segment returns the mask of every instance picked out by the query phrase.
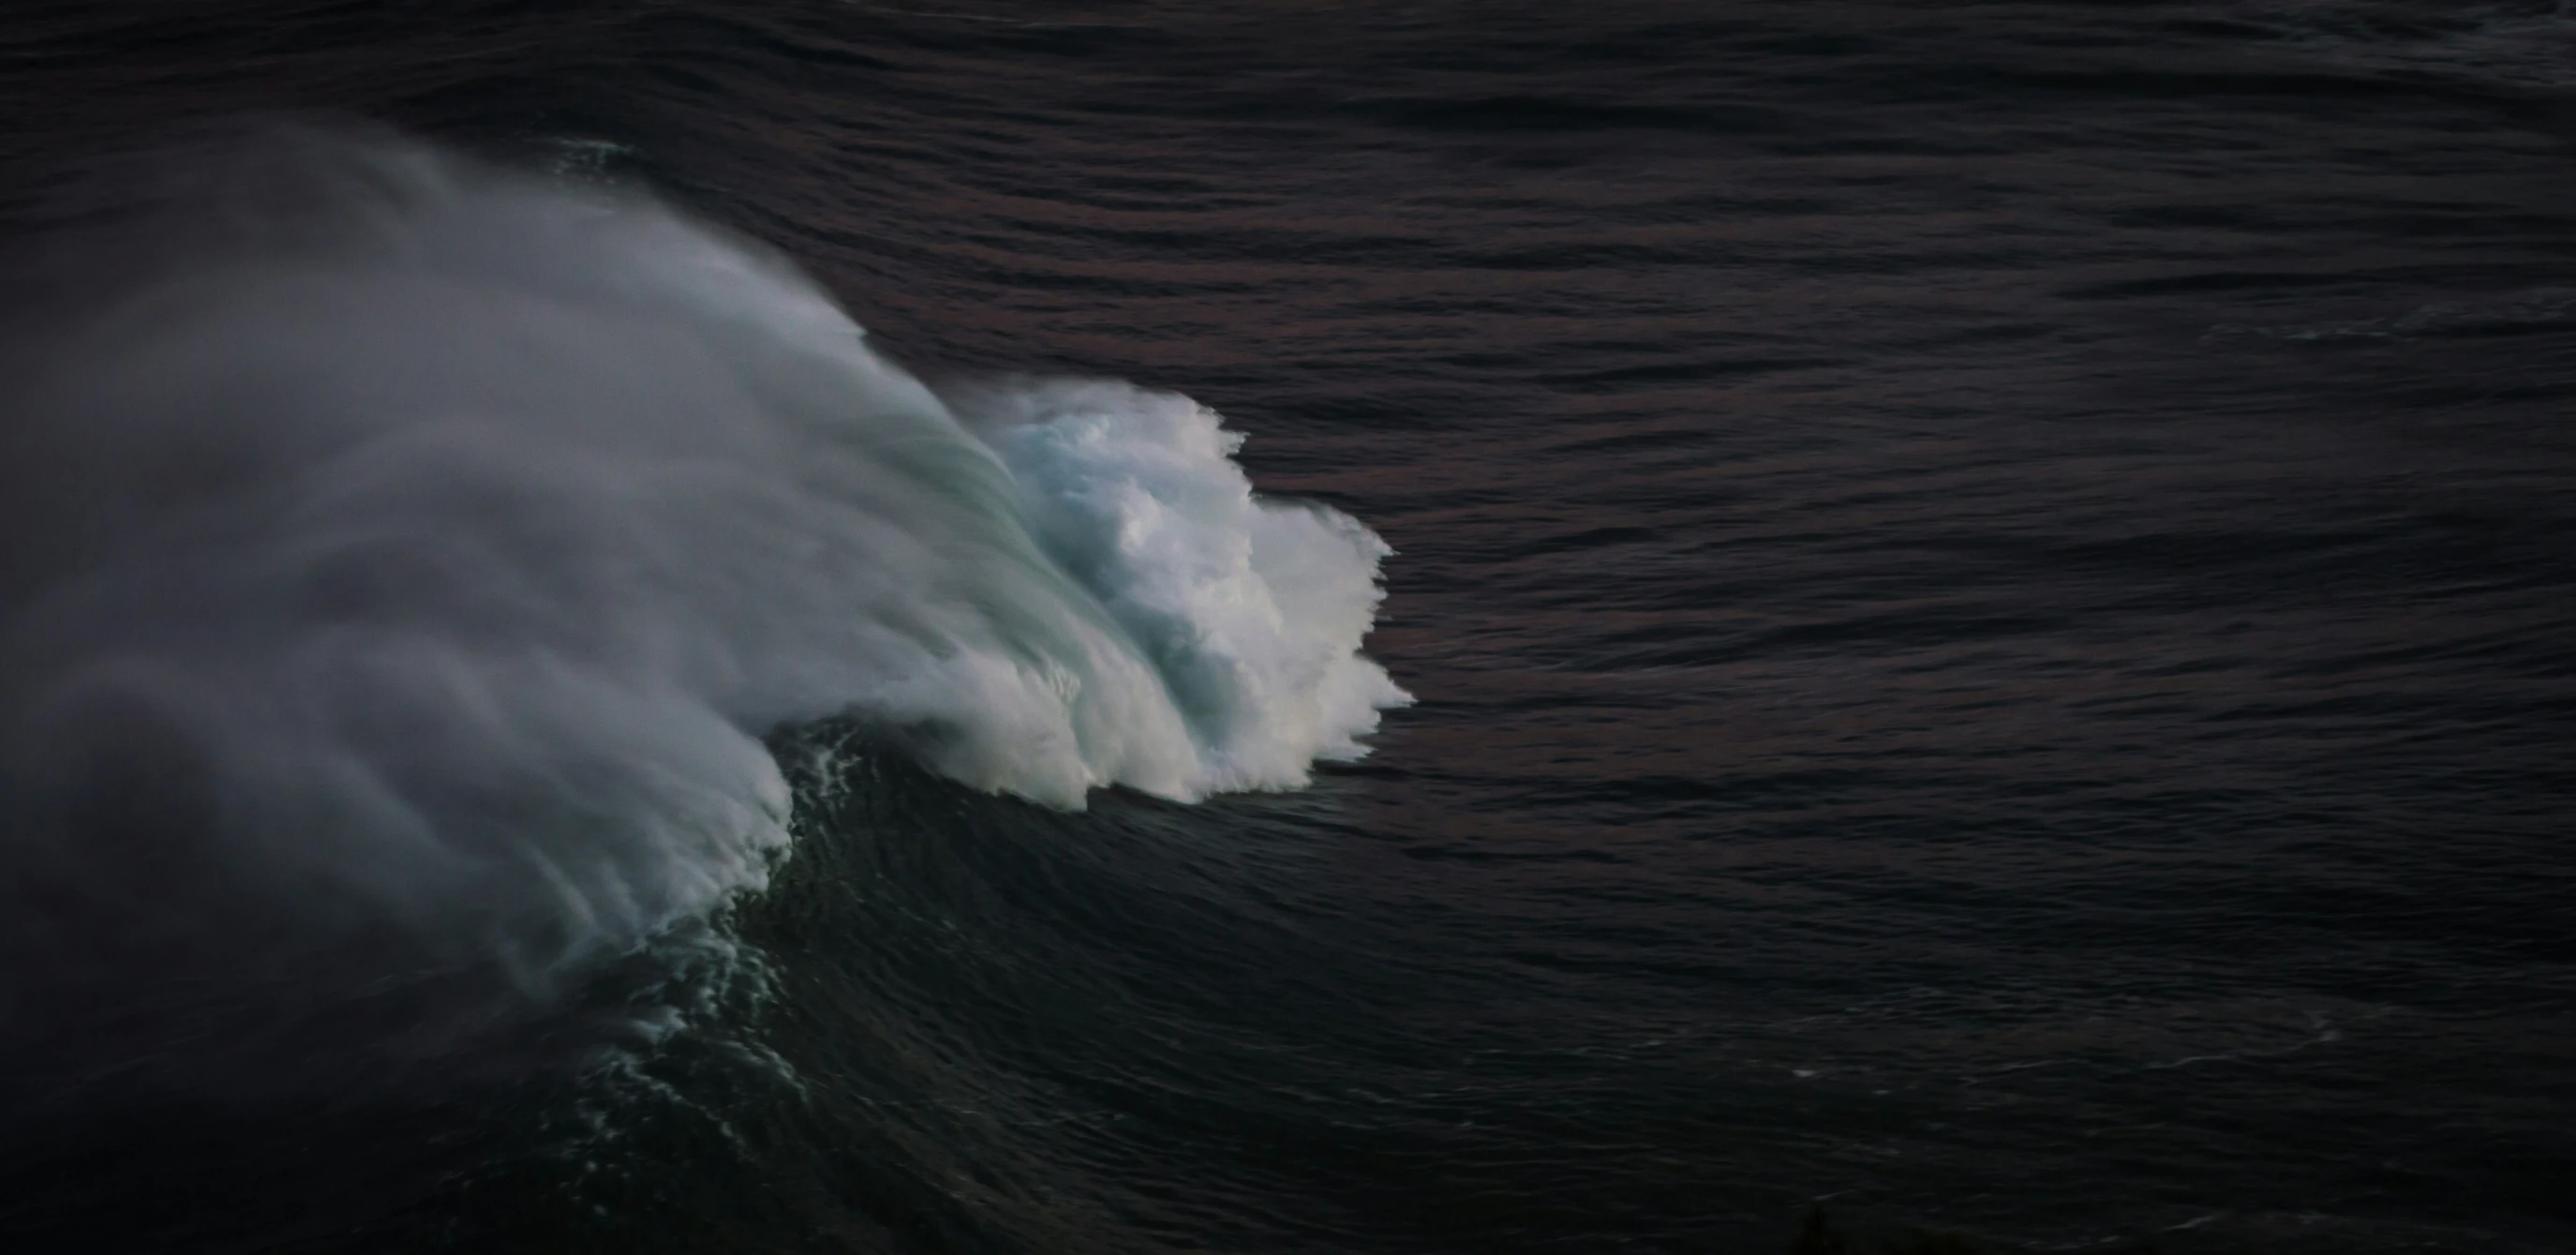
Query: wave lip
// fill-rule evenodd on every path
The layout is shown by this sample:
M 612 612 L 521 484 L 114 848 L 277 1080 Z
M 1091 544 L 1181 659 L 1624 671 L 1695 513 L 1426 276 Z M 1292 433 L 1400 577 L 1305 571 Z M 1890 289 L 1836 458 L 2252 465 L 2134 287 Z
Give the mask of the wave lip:
M 1357 739 L 1377 728 L 1380 710 L 1411 702 L 1378 665 L 1357 653 L 1380 599 L 1376 566 L 1392 550 L 1354 519 L 1320 505 L 1261 500 L 1232 458 L 1244 437 L 1223 429 L 1216 414 L 1185 397 L 1104 381 L 1025 382 L 968 393 L 967 412 L 1010 471 L 1025 516 L 1048 553 L 1094 595 L 1155 670 L 1194 751 L 1186 761 L 1161 765 L 1166 781 L 1122 780 L 1171 797 L 1303 785 L 1314 759 L 1356 759 L 1367 752 Z
M 14 265 L 0 443 L 0 663 L 0 1058 L 58 1088 L 106 1071 L 180 1086 L 259 1030 L 367 1071 L 448 1051 L 517 1007 L 550 1004 L 583 976 L 762 884 L 788 841 L 789 793 L 761 737 L 821 717 L 867 721 L 964 783 L 1067 808 L 1114 784 L 1177 798 L 1302 784 L 1316 756 L 1356 756 L 1380 709 L 1410 700 L 1357 649 L 1374 616 L 1383 543 L 1341 513 L 1255 497 L 1214 414 L 1185 398 L 1099 381 L 992 383 L 961 413 L 879 355 L 828 297 L 777 257 L 631 191 L 567 186 L 478 167 L 403 141 L 296 130 L 168 160 L 111 215 L 42 239 Z M 311 1027 L 385 988 L 454 990 L 400 1033 Z

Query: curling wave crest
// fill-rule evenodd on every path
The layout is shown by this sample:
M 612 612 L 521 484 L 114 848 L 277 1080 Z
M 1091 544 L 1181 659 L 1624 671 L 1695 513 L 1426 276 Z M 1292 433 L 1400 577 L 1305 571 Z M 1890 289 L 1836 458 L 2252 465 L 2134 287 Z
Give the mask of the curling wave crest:
M 479 167 L 399 141 L 299 134 L 157 165 L 150 191 L 45 236 L 12 263 L 0 446 L 0 787 L 8 828 L 0 865 L 0 1060 L 41 1073 L 189 1070 L 205 1049 L 169 1043 L 295 1033 L 304 1009 L 472 973 L 485 1007 L 553 998 L 580 973 L 763 883 L 788 836 L 789 794 L 762 736 L 806 720 L 856 717 L 961 782 L 1066 808 L 1113 784 L 1174 798 L 1301 785 L 1316 757 L 1348 757 L 1403 692 L 1357 651 L 1378 603 L 1379 539 L 1339 512 L 1254 496 L 1216 415 L 1183 397 L 1102 382 L 997 382 L 951 404 L 873 352 L 834 302 L 780 259 L 633 192 L 571 187 Z M 431 1055 L 477 1030 L 405 1011 L 356 1053 Z

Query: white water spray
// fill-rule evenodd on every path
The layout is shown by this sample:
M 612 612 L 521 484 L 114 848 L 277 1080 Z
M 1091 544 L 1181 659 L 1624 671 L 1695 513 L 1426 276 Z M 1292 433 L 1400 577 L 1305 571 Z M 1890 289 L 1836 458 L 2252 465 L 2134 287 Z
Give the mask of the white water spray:
M 766 878 L 790 803 L 763 734 L 822 716 L 865 719 L 958 781 L 1067 808 L 1111 784 L 1177 798 L 1302 784 L 1315 757 L 1347 757 L 1403 693 L 1357 651 L 1378 600 L 1379 540 L 1340 513 L 1255 498 L 1214 415 L 1184 398 L 1104 382 L 993 385 L 960 415 L 864 344 L 860 330 L 788 264 L 633 193 L 568 188 L 472 166 L 405 143 L 294 135 L 198 159 L 145 210 L 38 242 L 12 273 L 0 438 L 0 913 L 0 1060 L 60 1082 L 83 1070 L 192 1072 L 210 1051 L 266 1060 L 260 1032 L 311 1049 L 301 1026 L 393 989 L 490 972 L 475 1003 L 402 1011 L 399 1054 L 427 1058 Z

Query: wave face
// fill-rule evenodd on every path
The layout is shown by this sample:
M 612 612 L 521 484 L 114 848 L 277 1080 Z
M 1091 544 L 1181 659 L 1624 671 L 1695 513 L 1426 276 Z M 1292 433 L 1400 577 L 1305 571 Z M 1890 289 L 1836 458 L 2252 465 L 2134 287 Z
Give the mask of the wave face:
M 432 1061 L 765 879 L 788 838 L 789 793 L 762 736 L 803 720 L 857 718 L 962 782 L 1068 809 L 1111 784 L 1176 798 L 1300 785 L 1315 757 L 1348 757 L 1402 692 L 1357 651 L 1378 600 L 1379 540 L 1338 512 L 1254 497 L 1216 415 L 1184 398 L 1106 382 L 991 384 L 955 408 L 879 355 L 827 296 L 783 261 L 633 192 L 547 184 L 386 139 L 294 133 L 156 162 L 149 188 L 36 245 L 16 266 L 0 500 L 0 800 L 12 826 L 0 855 L 0 1039 L 17 1074 L 59 1091 L 111 1076 L 193 1088 L 324 1054 L 368 1072 Z

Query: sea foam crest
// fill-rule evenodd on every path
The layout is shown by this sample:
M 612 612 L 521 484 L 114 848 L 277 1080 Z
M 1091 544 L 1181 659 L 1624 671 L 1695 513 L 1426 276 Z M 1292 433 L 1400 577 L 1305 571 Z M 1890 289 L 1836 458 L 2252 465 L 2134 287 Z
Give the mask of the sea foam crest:
M 1112 383 L 1020 382 L 982 386 L 957 408 L 875 353 L 831 299 L 779 258 L 633 192 L 568 187 L 473 166 L 404 142 L 297 134 L 162 165 L 152 189 L 91 226 L 47 234 L 13 263 L 0 438 L 0 976 L 0 1061 L 57 1078 L 85 1069 L 189 1072 L 205 1051 L 168 1044 L 299 1032 L 280 1002 L 333 1007 L 395 987 L 472 986 L 491 1017 L 763 882 L 788 836 L 789 797 L 763 735 L 825 716 L 865 720 L 959 781 L 1065 808 L 1112 784 L 1176 798 L 1302 784 L 1315 757 L 1349 756 L 1403 692 L 1357 651 L 1378 603 L 1379 540 L 1341 513 L 1255 497 L 1214 414 L 1185 398 Z M 405 1010 L 357 1056 L 433 1055 L 474 1030 Z

